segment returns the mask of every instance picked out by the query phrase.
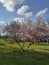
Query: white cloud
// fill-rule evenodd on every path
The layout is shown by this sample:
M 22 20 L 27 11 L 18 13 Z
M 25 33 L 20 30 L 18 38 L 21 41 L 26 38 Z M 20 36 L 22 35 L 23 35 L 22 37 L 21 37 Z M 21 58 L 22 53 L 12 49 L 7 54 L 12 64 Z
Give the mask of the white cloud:
M 0 4 L 1 2 L 6 9 L 7 10 L 11 12 L 13 12 L 16 5 L 21 4 L 25 1 L 23 0 L 0 0 Z
M 39 11 L 35 16 L 40 16 L 46 13 L 48 9 L 49 8 L 45 8 L 45 9 Z
M 5 25 L 6 25 L 4 21 L 0 21 L 0 25 L 4 26 Z
M 33 15 L 33 13 L 32 12 L 28 12 L 24 14 L 27 18 Z
M 22 24 L 24 22 L 24 18 L 20 17 L 17 17 L 13 20 Z
M 27 5 L 23 5 L 22 7 L 17 10 L 17 14 L 21 15 L 25 15 L 24 14 L 29 8 L 29 6 Z
M 24 5 L 17 10 L 17 14 L 23 16 L 28 17 L 32 16 L 32 12 L 26 12 L 31 8 L 27 5 Z

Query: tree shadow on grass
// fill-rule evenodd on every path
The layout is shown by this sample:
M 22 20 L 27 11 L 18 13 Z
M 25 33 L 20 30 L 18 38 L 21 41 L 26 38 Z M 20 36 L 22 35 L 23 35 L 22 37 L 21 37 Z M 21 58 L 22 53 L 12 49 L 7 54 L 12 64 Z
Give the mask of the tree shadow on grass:
M 0 53 L 0 64 L 3 65 L 49 65 L 49 54 L 44 52 L 40 52 L 33 50 L 27 50 L 23 51 L 19 49 L 13 48 L 11 53 L 2 53 L 4 52 Z

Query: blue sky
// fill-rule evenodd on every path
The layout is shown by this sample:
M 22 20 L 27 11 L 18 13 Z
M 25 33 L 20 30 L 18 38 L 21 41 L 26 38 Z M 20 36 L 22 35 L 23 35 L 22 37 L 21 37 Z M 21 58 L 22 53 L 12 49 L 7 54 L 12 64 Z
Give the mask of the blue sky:
M 3 23 L 8 23 L 14 19 L 15 20 L 21 21 L 20 22 L 25 20 L 28 19 L 28 18 L 33 20 L 34 19 L 39 16 L 42 16 L 46 18 L 49 18 L 49 0 L 0 0 L 0 25 L 1 23 L 5 24 Z

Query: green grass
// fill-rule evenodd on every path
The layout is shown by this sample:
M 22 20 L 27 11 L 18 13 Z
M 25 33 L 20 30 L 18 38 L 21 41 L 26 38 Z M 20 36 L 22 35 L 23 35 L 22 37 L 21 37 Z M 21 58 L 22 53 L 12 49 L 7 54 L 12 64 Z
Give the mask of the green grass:
M 24 47 L 25 51 L 22 51 L 19 46 L 15 43 L 10 43 L 6 41 L 5 41 L 2 39 L 0 39 L 0 65 L 49 65 L 49 45 L 41 44 L 36 44 L 36 43 L 31 46 L 28 48 L 27 47 L 29 43 L 30 42 L 25 42 L 24 44 L 26 45 Z M 23 43 L 19 43 L 22 45 L 23 47 Z

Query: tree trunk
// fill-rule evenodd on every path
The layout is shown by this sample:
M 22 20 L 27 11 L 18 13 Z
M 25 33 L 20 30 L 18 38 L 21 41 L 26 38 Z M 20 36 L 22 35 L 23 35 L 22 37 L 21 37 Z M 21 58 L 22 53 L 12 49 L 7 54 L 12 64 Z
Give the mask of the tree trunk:
M 32 43 L 31 41 L 27 48 L 28 48 L 35 42 Z
M 23 47 L 19 44 L 20 43 L 16 41 L 17 43 L 23 51 L 24 51 Z

